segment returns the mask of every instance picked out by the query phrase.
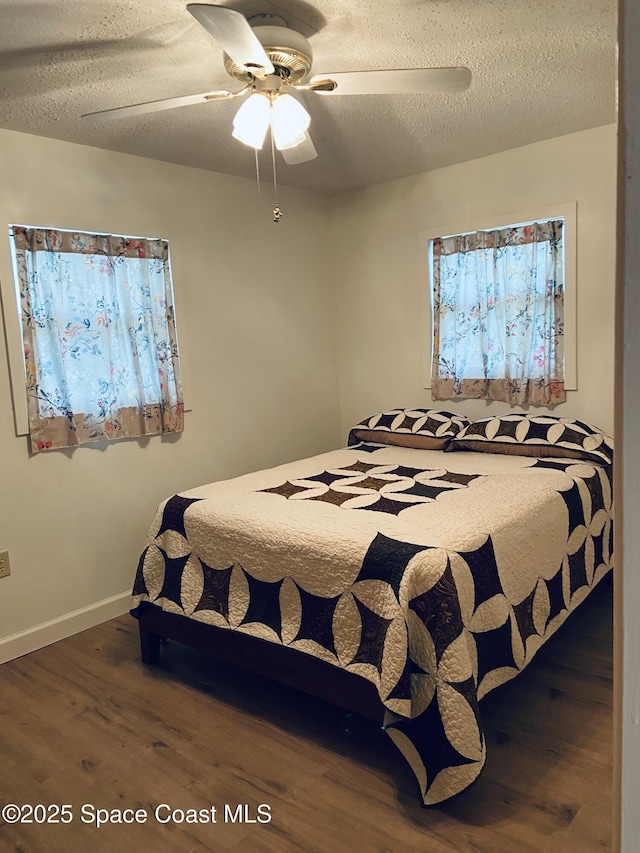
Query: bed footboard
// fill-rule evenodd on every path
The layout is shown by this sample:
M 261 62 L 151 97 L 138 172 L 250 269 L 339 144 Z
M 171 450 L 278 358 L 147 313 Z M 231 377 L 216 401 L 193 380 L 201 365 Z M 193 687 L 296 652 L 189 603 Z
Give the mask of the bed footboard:
M 180 615 L 167 612 L 148 602 L 142 602 L 135 613 L 139 626 L 141 657 L 143 663 L 152 665 L 158 663 L 162 638 L 174 640 L 204 651 L 217 659 L 249 670 L 348 710 L 382 723 L 384 716 L 384 708 L 375 686 L 367 680 L 300 651 L 271 643 L 244 633 L 201 623 Z

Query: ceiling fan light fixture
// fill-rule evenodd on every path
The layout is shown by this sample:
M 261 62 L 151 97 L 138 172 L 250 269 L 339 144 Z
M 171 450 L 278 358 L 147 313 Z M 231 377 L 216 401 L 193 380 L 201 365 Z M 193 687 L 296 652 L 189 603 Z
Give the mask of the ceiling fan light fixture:
M 271 108 L 271 123 L 276 147 L 280 150 L 285 150 L 296 146 L 303 141 L 310 123 L 310 117 L 308 112 L 295 98 L 287 94 L 280 94 L 275 98 Z
M 253 93 L 241 106 L 234 117 L 232 136 L 247 145 L 256 149 L 261 149 L 271 120 L 271 106 L 268 96 L 261 93 Z
M 274 140 L 276 147 L 279 151 L 288 150 L 298 146 L 305 140 L 306 136 L 304 133 L 298 136 L 291 138 L 286 138 L 284 142 L 278 137 L 274 130 Z

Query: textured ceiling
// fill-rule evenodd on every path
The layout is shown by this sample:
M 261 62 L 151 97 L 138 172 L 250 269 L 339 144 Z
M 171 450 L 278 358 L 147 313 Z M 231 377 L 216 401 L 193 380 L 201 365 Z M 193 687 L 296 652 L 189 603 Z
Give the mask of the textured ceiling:
M 314 51 L 313 73 L 400 67 L 468 66 L 474 75 L 470 89 L 462 94 L 331 97 L 308 93 L 301 97 L 312 115 L 311 132 L 319 157 L 297 167 L 278 162 L 278 182 L 331 194 L 397 178 L 615 121 L 616 0 L 316 0 L 240 0 L 224 3 L 245 14 L 278 13 L 309 39 Z M 221 50 L 185 9 L 187 0 L 0 0 L 0 123 L 2 127 L 246 177 L 255 176 L 254 152 L 231 138 L 231 122 L 239 102 L 212 102 L 99 124 L 79 118 L 84 113 L 143 101 L 237 87 L 224 70 Z M 266 144 L 260 156 L 261 176 L 271 175 L 270 152 Z

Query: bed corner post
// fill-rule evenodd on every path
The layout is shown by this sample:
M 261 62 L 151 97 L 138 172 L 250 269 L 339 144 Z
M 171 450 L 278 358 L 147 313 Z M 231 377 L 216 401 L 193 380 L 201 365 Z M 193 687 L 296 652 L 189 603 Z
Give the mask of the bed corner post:
M 140 635 L 140 643 L 141 659 L 143 663 L 150 665 L 156 664 L 159 659 L 161 637 L 157 634 L 155 634 L 148 630 L 141 624 L 139 627 Z
M 160 635 L 152 631 L 147 625 L 142 612 L 139 612 L 138 617 L 140 647 L 141 659 L 144 664 L 152 665 L 157 663 L 159 659 L 161 641 L 162 639 Z

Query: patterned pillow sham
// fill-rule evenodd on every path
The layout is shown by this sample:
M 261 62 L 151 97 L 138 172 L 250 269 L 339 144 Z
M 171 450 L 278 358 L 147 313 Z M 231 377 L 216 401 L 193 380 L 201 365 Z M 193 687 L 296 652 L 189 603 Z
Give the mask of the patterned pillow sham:
M 471 423 L 465 416 L 446 411 L 427 409 L 402 409 L 398 408 L 374 415 L 362 421 L 350 430 L 348 441 L 350 446 L 362 441 L 424 449 L 445 449 L 451 440 Z
M 565 457 L 590 460 L 601 464 L 611 464 L 613 460 L 613 439 L 598 428 L 582 421 L 559 417 L 543 415 L 532 416 L 513 413 L 479 419 L 469 424 L 450 443 L 447 451 L 464 450 L 541 457 Z

